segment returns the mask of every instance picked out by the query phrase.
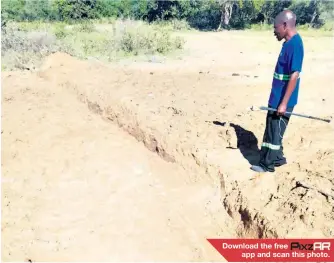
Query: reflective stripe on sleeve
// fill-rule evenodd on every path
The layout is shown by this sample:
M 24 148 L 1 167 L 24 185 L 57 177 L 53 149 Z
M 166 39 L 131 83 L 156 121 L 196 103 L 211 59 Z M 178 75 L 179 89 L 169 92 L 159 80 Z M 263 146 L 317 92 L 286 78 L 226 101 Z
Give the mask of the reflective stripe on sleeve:
M 290 75 L 283 74 L 279 74 L 275 72 L 274 73 L 274 78 L 276 79 L 285 81 L 290 79 Z M 300 71 L 298 78 L 300 78 L 300 76 L 301 72 Z
M 275 72 L 274 74 L 274 78 L 280 80 L 289 80 L 290 78 L 290 76 L 288 75 L 283 74 L 279 74 Z

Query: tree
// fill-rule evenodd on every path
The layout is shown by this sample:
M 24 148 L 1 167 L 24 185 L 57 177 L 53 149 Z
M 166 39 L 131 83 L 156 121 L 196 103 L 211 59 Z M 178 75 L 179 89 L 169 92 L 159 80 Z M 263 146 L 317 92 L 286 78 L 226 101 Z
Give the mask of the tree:
M 51 11 L 51 5 L 49 0 L 30 0 L 25 2 L 24 13 L 24 19 L 29 21 L 36 20 L 49 20 L 51 16 L 50 9 Z
M 57 14 L 58 19 L 63 20 L 74 19 L 76 20 L 81 19 L 94 18 L 96 17 L 96 13 L 94 12 L 94 8 L 97 2 L 97 0 L 54 0 L 53 5 L 54 10 L 58 13 Z
M 268 23 L 269 24 L 273 23 L 274 18 L 282 11 L 286 8 L 288 8 L 291 6 L 292 2 L 291 0 L 278 0 L 274 1 L 265 1 L 261 8 L 260 13 L 261 14 L 262 14 L 264 18 L 264 22 Z
M 6 0 L 2 0 L 1 3 L 1 12 L 2 18 L 6 17 L 9 20 L 16 20 L 20 21 L 24 18 L 25 0 L 11 0 L 13 1 Z
M 148 9 L 147 18 L 150 22 L 154 20 L 167 20 L 181 17 L 181 8 L 180 1 L 175 0 L 163 1 L 157 0 L 153 0 L 155 1 L 149 1 L 148 4 Z
M 189 14 L 187 18 L 188 21 L 190 25 L 196 28 L 203 30 L 216 30 L 218 27 L 220 22 L 221 16 L 221 8 L 219 4 L 219 1 L 215 0 L 208 0 L 204 1 L 202 0 L 191 0 L 190 3 L 190 7 Z
M 294 0 L 292 4 L 291 9 L 295 12 L 297 16 L 297 20 L 298 24 L 309 24 L 310 27 L 316 27 L 320 26 L 324 24 L 326 20 L 333 20 L 334 16 L 333 12 L 334 8 L 334 2 L 326 0 L 311 0 L 307 2 L 298 0 Z

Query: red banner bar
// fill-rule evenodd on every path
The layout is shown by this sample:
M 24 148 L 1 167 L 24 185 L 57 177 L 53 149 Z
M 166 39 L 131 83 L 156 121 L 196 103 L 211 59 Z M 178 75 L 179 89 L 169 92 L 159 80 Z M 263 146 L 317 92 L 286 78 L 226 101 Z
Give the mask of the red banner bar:
M 334 262 L 334 239 L 207 239 L 217 251 L 229 262 Z

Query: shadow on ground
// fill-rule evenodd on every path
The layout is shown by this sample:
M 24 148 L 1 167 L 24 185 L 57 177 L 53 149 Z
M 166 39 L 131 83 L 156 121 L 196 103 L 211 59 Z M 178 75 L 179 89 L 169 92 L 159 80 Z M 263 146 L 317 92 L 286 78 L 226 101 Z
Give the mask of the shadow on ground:
M 260 150 L 258 147 L 258 140 L 254 134 L 254 133 L 241 127 L 241 126 L 230 122 L 229 126 L 234 128 L 237 138 L 237 146 L 240 151 L 244 157 L 251 165 L 255 165 L 258 163 L 260 156 Z M 213 125 L 214 124 L 218 126 L 226 126 L 226 122 L 213 121 Z

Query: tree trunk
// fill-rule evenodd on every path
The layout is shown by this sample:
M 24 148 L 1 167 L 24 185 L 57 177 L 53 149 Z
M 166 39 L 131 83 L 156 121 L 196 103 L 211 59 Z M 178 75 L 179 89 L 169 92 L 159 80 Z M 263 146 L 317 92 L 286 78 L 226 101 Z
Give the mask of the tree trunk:
M 223 24 L 225 28 L 229 26 L 230 19 L 232 15 L 233 2 L 232 4 L 230 1 L 223 3 L 221 10 L 221 18 L 219 26 L 217 30 L 219 31 L 222 27 Z
M 312 27 L 315 19 L 317 15 L 317 14 L 316 10 L 315 10 L 312 16 L 312 18 L 310 22 L 309 27 Z
M 314 21 L 317 16 L 317 9 L 319 2 L 316 0 L 314 0 L 313 5 L 314 3 L 314 11 L 310 22 L 309 27 L 313 27 L 313 25 Z

